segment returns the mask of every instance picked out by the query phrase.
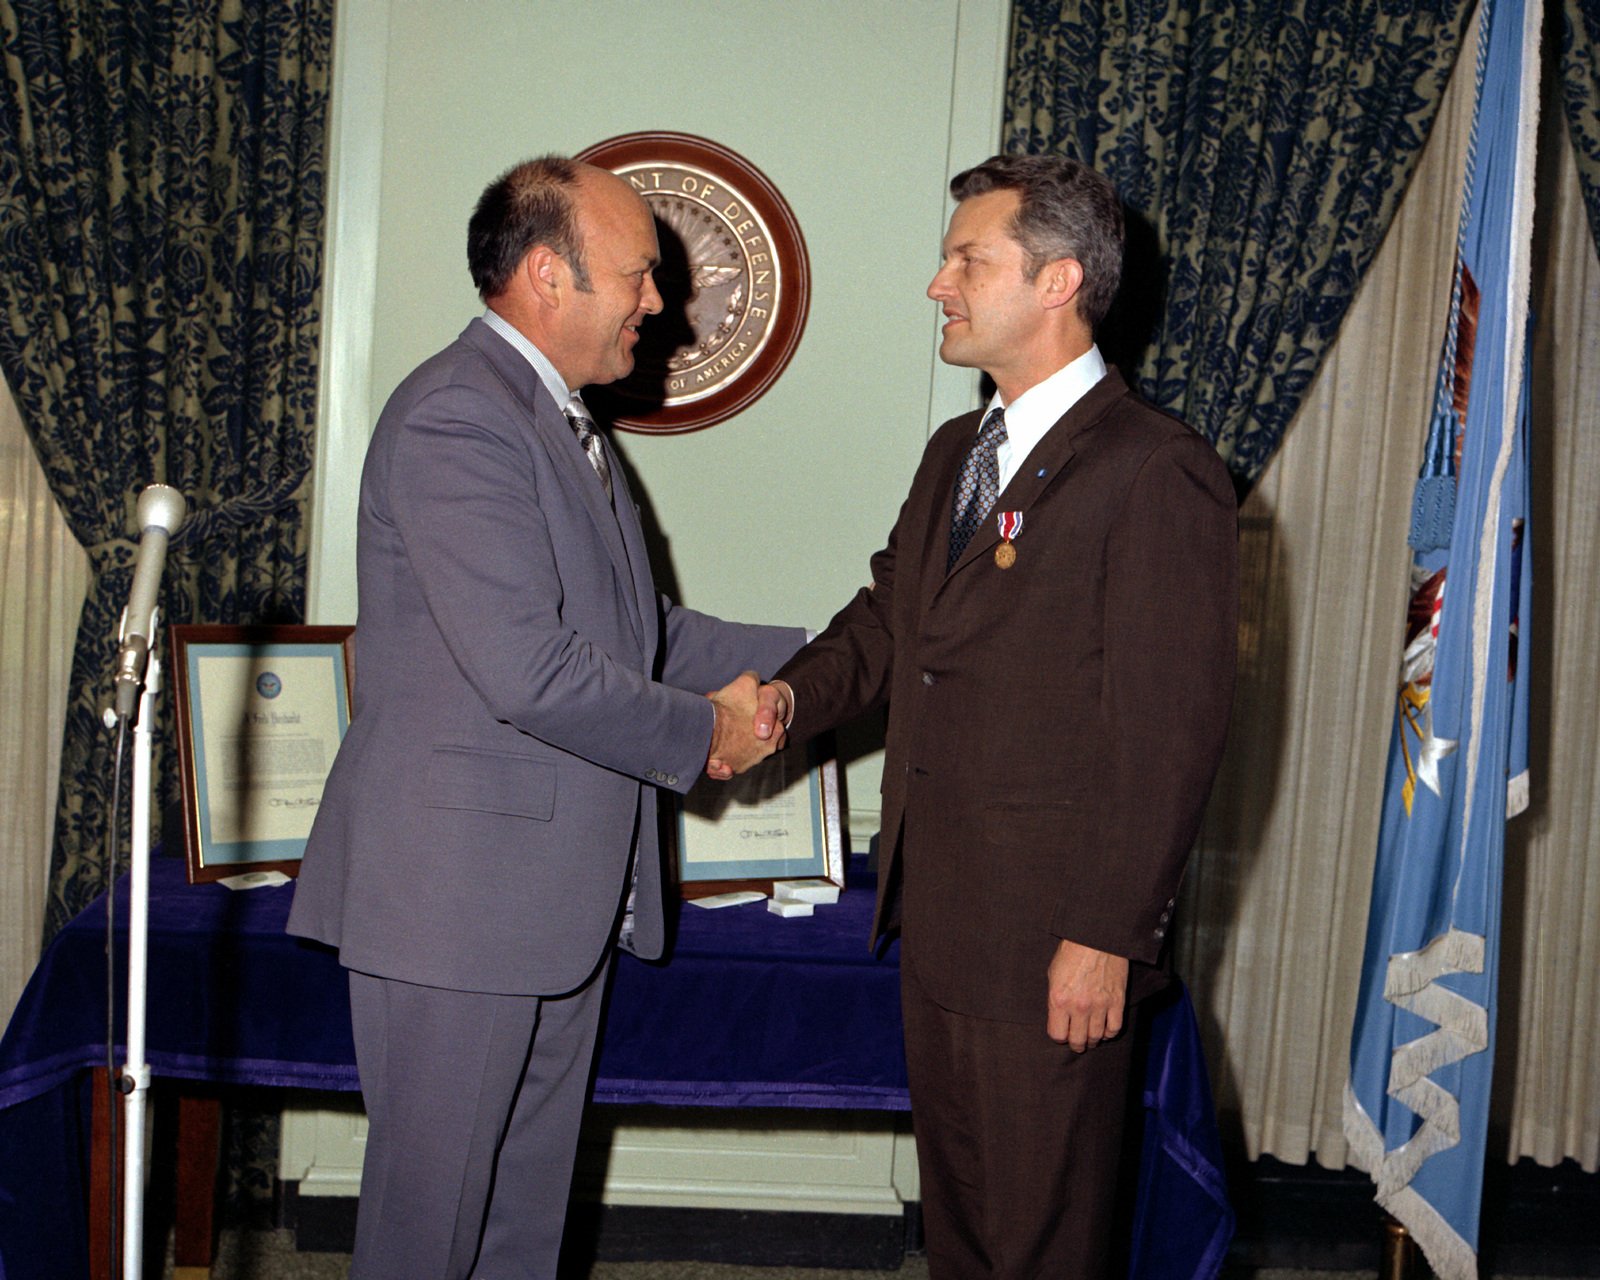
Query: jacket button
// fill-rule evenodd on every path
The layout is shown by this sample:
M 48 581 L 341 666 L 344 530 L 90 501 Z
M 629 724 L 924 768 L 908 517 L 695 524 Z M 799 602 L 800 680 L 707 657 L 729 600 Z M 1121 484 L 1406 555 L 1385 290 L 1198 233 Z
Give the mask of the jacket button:
M 669 775 L 666 780 L 669 786 L 676 786 L 679 780 L 677 775 Z
M 1164 939 L 1165 930 L 1159 927 L 1153 930 L 1153 936 L 1158 940 Z
M 658 776 L 657 771 L 652 768 L 645 771 L 645 776 L 653 780 L 657 779 Z
M 1163 925 L 1169 922 L 1170 918 L 1170 911 L 1163 911 L 1159 917 L 1160 921 Z
M 924 670 L 921 674 L 921 681 L 926 686 L 932 686 L 936 683 L 936 679 L 932 673 Z

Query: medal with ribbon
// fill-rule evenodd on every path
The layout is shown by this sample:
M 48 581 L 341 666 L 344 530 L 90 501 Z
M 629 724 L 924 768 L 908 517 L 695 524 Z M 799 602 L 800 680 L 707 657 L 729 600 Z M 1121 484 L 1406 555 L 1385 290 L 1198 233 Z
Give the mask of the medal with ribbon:
M 1002 570 L 1011 568 L 1016 563 L 1017 553 L 1013 541 L 1019 535 L 1023 525 L 1023 514 L 1020 510 L 997 513 L 997 525 L 1002 542 L 995 548 L 994 558 L 996 565 Z

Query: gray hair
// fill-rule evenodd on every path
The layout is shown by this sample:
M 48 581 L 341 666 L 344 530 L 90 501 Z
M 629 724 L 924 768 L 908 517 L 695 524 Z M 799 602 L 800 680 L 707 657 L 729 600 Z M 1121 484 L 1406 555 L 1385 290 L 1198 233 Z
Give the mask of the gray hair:
M 1092 331 L 1100 324 L 1110 307 L 1120 281 L 1124 239 L 1123 207 L 1110 180 L 1091 168 L 1067 157 L 997 155 L 955 176 L 949 190 L 958 202 L 996 190 L 1017 190 L 1021 200 L 1012 222 L 1012 234 L 1027 256 L 1027 279 L 1033 279 L 1048 262 L 1071 257 L 1082 265 L 1084 277 L 1079 296 L 1079 312 Z

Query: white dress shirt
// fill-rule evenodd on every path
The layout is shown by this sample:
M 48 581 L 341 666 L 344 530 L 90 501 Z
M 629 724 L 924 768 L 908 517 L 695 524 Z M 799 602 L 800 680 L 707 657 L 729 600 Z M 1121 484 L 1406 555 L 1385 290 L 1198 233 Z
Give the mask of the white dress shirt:
M 1096 345 L 1092 345 L 1086 352 L 1029 389 L 1010 404 L 1004 404 L 997 390 L 983 416 L 996 407 L 1004 407 L 1007 439 L 997 452 L 1000 490 L 1004 490 L 1026 461 L 1032 450 L 1055 423 L 1076 404 L 1078 400 L 1105 376 L 1108 368 Z

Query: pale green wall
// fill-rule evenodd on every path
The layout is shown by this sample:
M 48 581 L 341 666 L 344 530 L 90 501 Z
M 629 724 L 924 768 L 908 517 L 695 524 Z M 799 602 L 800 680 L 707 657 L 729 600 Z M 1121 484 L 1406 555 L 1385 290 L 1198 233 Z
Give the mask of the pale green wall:
M 481 310 L 465 270 L 465 222 L 479 190 L 509 163 L 546 150 L 570 152 L 619 133 L 662 128 L 703 135 L 738 151 L 768 175 L 793 207 L 808 244 L 812 271 L 811 317 L 794 360 L 766 397 L 734 419 L 704 431 L 670 438 L 618 434 L 616 441 L 667 536 L 670 571 L 682 602 L 722 615 L 820 627 L 865 579 L 868 559 L 889 529 L 931 425 L 976 403 L 973 377 L 938 364 L 936 308 L 924 297 L 948 210 L 947 177 L 995 150 L 1009 6 L 1006 0 L 763 0 L 737 4 L 706 0 L 584 0 L 349 0 L 340 8 L 327 326 L 312 591 L 317 621 L 353 620 L 353 521 L 356 475 L 370 424 L 394 384 Z M 850 768 L 853 825 L 870 829 L 879 762 L 871 753 Z

